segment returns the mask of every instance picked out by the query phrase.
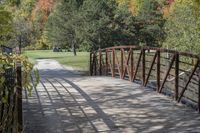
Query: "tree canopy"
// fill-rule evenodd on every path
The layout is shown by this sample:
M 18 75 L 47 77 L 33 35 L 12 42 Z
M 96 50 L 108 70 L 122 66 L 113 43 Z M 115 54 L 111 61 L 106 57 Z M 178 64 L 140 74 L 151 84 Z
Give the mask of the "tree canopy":
M 187 51 L 195 51 L 195 53 L 200 53 L 198 49 L 200 24 L 199 17 L 200 0 L 94 0 L 23 0 L 25 1 L 17 0 L 1 0 L 0 5 L 0 32 L 1 44 L 13 46 L 20 45 L 23 47 L 34 49 L 47 49 L 55 47 L 65 48 L 76 53 L 76 49 L 81 50 L 89 50 L 107 47 L 117 45 L 144 45 L 160 47 L 165 47 Z
M 47 38 L 48 42 L 51 46 L 56 46 L 78 48 L 84 49 L 86 50 L 102 48 L 115 45 L 119 45 L 136 44 L 149 42 L 148 45 L 157 46 L 164 36 L 163 26 L 164 22 L 162 15 L 161 10 L 158 9 L 161 4 L 157 2 L 152 0 L 148 3 L 144 2 L 143 6 L 137 16 L 134 16 L 129 7 L 129 2 L 121 2 L 114 0 L 100 0 L 92 1 L 94 0 L 74 1 L 69 0 L 65 1 L 63 0 L 57 5 L 55 9 L 50 15 L 44 30 L 44 38 Z M 144 9 L 148 6 L 148 10 Z

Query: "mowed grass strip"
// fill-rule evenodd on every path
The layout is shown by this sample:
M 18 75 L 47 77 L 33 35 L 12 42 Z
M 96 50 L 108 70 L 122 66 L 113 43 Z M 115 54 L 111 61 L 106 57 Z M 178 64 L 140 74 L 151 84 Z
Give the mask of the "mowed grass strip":
M 54 52 L 51 50 L 29 50 L 22 53 L 27 56 L 33 62 L 35 62 L 37 58 L 38 59 L 52 59 L 56 60 L 61 64 L 66 66 L 70 66 L 77 70 L 86 71 L 90 70 L 89 69 L 89 52 L 77 52 L 77 56 L 74 56 L 72 52 Z

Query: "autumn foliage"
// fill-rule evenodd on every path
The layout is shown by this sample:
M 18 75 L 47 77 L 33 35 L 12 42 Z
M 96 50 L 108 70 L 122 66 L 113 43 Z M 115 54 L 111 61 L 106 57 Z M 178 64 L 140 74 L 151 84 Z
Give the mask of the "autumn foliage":
M 48 18 L 48 17 L 52 10 L 54 6 L 55 2 L 55 0 L 38 0 L 36 4 L 35 9 L 33 11 L 32 15 L 32 19 L 35 20 L 35 19 L 37 16 L 37 15 L 42 13 L 43 15 L 43 16 L 40 21 L 43 26 L 46 22 Z

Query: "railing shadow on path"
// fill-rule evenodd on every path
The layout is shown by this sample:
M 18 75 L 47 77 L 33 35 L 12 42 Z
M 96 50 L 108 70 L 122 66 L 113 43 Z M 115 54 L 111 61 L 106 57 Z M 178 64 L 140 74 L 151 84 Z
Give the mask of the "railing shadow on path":
M 83 90 L 74 84 L 70 80 L 62 79 L 60 78 L 65 77 L 71 78 L 74 77 L 80 77 L 79 74 L 68 71 L 62 69 L 58 69 L 52 70 L 45 69 L 40 71 L 41 79 L 39 86 L 32 91 L 32 97 L 28 96 L 28 92 L 24 91 L 24 112 L 26 120 L 25 125 L 25 132 L 46 132 L 44 131 L 53 132 L 66 132 L 70 131 L 75 132 L 87 132 L 84 130 L 95 132 L 104 131 L 108 130 L 109 131 L 114 131 L 115 127 L 114 123 L 103 111 Z M 66 87 L 60 80 L 62 80 L 66 83 L 70 85 L 73 89 L 78 91 L 78 95 L 82 96 L 86 99 L 87 103 L 85 103 L 93 109 L 95 113 L 94 115 L 88 116 L 87 115 L 75 98 Z M 103 120 L 103 121 L 108 128 L 104 129 L 99 129 L 91 122 L 99 119 Z M 64 112 L 69 112 L 64 115 L 60 114 L 59 109 L 64 109 Z M 71 121 L 71 124 L 66 125 L 64 121 Z M 88 128 L 83 128 L 84 124 L 86 124 Z M 52 122 L 55 123 L 53 127 Z M 77 109 L 78 111 L 80 113 L 77 113 Z M 66 75 L 70 75 L 69 77 Z M 28 122 L 33 121 L 30 123 Z M 58 123 L 58 125 L 55 124 Z
M 134 83 L 119 79 L 108 77 L 93 77 L 81 76 L 72 72 L 71 72 L 61 68 L 57 69 L 43 69 L 39 70 L 41 75 L 41 81 L 37 88 L 34 88 L 32 95 L 28 97 L 26 90 L 24 93 L 24 104 L 25 132 L 30 133 L 54 133 L 77 132 L 83 132 L 87 133 L 92 132 L 157 132 L 196 132 L 200 131 L 200 116 L 192 110 L 181 105 L 178 105 L 170 99 L 156 93 L 152 89 L 146 88 Z

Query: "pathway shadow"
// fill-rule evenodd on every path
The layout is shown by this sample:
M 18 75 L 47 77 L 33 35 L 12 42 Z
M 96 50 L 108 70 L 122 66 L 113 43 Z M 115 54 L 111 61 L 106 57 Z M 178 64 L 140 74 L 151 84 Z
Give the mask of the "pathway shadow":
M 33 91 L 31 97 L 28 97 L 26 91 L 24 91 L 24 97 L 23 101 L 25 130 L 24 132 L 31 133 L 54 133 L 83 132 L 87 133 L 100 132 L 126 132 L 145 133 L 149 132 L 158 133 L 173 133 L 177 132 L 186 133 L 190 132 L 197 133 L 200 131 L 200 115 L 193 110 L 178 104 L 174 102 L 166 96 L 160 95 L 148 88 L 141 87 L 140 85 L 123 80 L 107 77 L 88 77 L 80 76 L 80 74 L 73 71 L 68 71 L 60 66 L 58 69 L 49 67 L 48 69 L 39 69 L 41 77 L 41 82 Z
M 187 133 L 189 132 L 198 133 L 200 130 L 200 115 L 192 109 L 176 103 L 171 99 L 165 96 L 158 94 L 151 89 L 147 88 L 143 88 L 139 85 L 118 79 L 116 79 L 105 77 L 93 77 L 93 79 L 74 79 L 73 83 L 79 84 L 75 86 L 80 86 L 82 90 L 79 90 L 80 93 L 85 92 L 82 94 L 86 93 L 93 101 L 96 104 L 115 122 L 115 126 L 119 128 L 118 131 L 133 132 L 139 133 L 142 132 L 158 132 L 156 133 L 183 132 Z M 86 97 L 83 95 L 84 99 Z M 64 81 L 68 82 L 67 80 Z
M 24 98 L 23 103 L 25 122 L 25 132 L 30 133 L 53 133 L 74 132 L 103 132 L 114 131 L 117 129 L 114 122 L 110 118 L 84 91 L 72 82 L 68 80 L 63 83 L 56 79 L 50 78 L 45 78 L 43 77 L 38 87 L 34 89 L 31 97 L 28 97 L 26 90 L 24 93 Z M 83 97 L 86 102 L 82 103 L 77 101 L 78 100 L 83 99 L 79 97 Z M 73 94 L 69 91 L 77 91 L 77 94 Z M 68 87 L 71 86 L 72 90 L 68 91 Z

